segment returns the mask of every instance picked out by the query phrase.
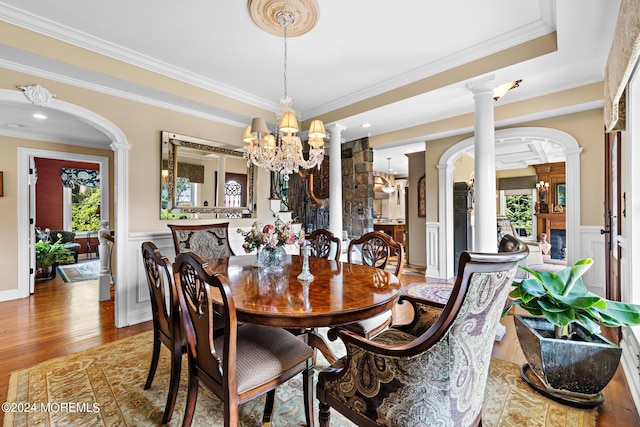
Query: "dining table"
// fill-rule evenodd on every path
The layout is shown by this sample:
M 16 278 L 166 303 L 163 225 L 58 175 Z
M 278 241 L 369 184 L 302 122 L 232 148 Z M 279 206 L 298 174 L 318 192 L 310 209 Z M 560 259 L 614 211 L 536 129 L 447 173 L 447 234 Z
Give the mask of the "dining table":
M 255 256 L 234 256 L 206 260 L 205 268 L 210 274 L 220 273 L 227 279 L 234 301 L 238 322 L 286 328 L 293 330 L 305 330 L 308 344 L 318 349 L 331 364 L 337 359 L 325 341 L 316 331 L 319 327 L 332 327 L 366 319 L 391 309 L 397 300 L 402 287 L 400 280 L 390 272 L 369 266 L 313 257 L 308 257 L 308 269 L 313 276 L 313 280 L 298 280 L 303 266 L 303 256 L 287 255 L 282 269 L 267 269 L 254 266 Z

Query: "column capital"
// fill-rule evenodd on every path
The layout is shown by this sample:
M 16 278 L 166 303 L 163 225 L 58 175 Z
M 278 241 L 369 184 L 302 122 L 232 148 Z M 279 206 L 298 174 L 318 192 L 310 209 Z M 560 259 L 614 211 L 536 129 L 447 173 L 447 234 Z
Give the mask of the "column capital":
M 490 91 L 493 97 L 493 91 L 495 87 L 495 76 L 493 75 L 488 76 L 471 81 L 466 84 L 467 89 L 472 92 L 476 96 Z

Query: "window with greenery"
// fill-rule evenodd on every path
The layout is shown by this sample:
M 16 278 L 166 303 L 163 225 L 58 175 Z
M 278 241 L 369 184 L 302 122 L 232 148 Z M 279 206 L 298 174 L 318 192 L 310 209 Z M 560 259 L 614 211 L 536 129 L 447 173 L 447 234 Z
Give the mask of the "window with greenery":
M 512 223 L 514 227 L 522 227 L 526 230 L 527 236 L 531 236 L 532 232 L 533 210 L 533 198 L 530 191 L 526 194 L 514 194 L 506 195 L 506 215 Z
M 71 201 L 71 211 L 72 231 L 76 232 L 89 231 L 96 231 L 100 229 L 100 215 L 99 208 L 101 200 L 100 188 L 92 188 L 81 185 L 76 185 L 72 188 Z

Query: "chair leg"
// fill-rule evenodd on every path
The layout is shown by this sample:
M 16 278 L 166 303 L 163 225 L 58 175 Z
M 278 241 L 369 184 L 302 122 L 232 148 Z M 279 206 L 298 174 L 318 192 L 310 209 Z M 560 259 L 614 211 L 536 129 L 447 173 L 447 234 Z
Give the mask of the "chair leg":
M 196 376 L 191 373 L 192 371 L 191 362 L 190 364 L 189 371 L 189 375 L 187 397 L 184 413 L 182 427 L 189 427 L 191 426 L 195 410 L 198 392 L 198 380 Z
M 152 358 L 147 379 L 144 388 L 145 390 L 149 389 L 152 383 L 155 374 L 159 359 L 160 352 L 160 348 L 161 344 L 157 336 L 156 337 L 154 333 L 154 340 Z
M 302 373 L 303 379 L 303 387 L 304 401 L 306 424 L 308 426 L 314 426 L 314 417 L 313 413 L 314 407 L 313 379 L 314 371 L 313 365 L 308 366 Z
M 320 427 L 329 427 L 330 425 L 330 406 L 327 404 L 320 402 L 319 405 L 319 423 Z
M 172 361 L 169 387 L 169 391 L 162 421 L 162 424 L 167 424 L 171 419 L 174 408 L 179 386 L 181 369 L 182 357 L 181 349 L 179 348 L 176 352 L 175 348 L 172 357 Z
M 267 392 L 265 406 L 263 414 L 262 427 L 267 427 L 271 425 L 271 418 L 273 411 L 274 404 L 275 398 L 275 389 L 274 389 Z

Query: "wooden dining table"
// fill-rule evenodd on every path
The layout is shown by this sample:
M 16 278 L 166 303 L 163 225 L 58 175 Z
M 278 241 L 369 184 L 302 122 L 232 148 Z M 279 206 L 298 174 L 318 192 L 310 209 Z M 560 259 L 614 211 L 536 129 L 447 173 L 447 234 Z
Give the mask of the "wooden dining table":
M 309 257 L 309 269 L 314 278 L 310 281 L 301 281 L 296 278 L 302 272 L 302 257 L 298 255 L 288 255 L 281 271 L 272 271 L 254 266 L 255 256 L 235 256 L 207 260 L 206 270 L 210 273 L 220 273 L 226 277 L 231 289 L 239 322 L 295 329 L 306 329 L 309 344 L 319 349 L 331 364 L 336 359 L 322 337 L 315 333 L 315 328 L 336 326 L 370 318 L 392 308 L 402 287 L 400 280 L 390 272 L 373 267 L 313 257 Z

